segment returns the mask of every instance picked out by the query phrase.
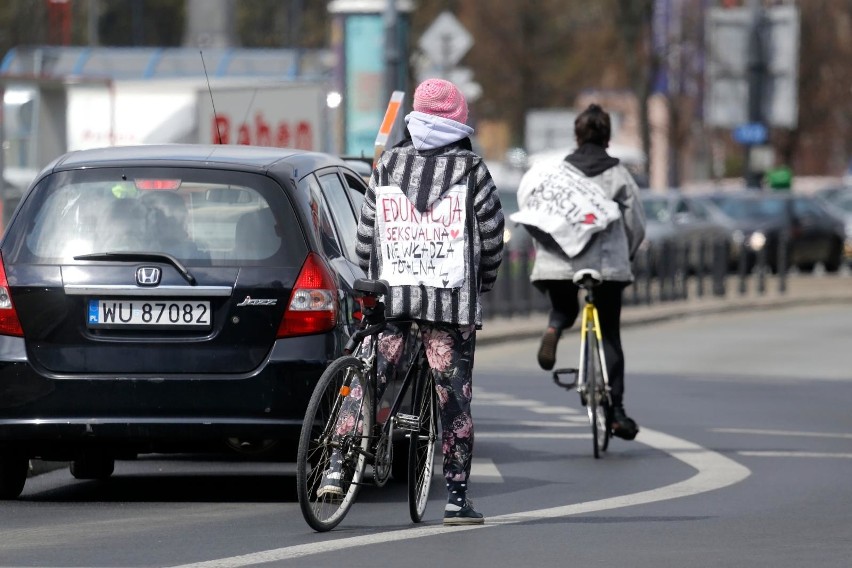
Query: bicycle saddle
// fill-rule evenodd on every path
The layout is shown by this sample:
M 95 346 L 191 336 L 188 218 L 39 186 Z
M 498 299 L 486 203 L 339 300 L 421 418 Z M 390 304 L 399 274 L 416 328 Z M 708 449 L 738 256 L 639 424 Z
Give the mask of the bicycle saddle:
M 583 288 L 588 288 L 596 286 L 602 283 L 603 281 L 602 275 L 597 270 L 591 269 L 582 269 L 574 274 L 573 278 L 573 282 L 577 285 Z
M 387 282 L 383 280 L 372 280 L 359 278 L 355 280 L 353 286 L 354 290 L 366 294 L 376 296 L 389 294 L 389 286 Z

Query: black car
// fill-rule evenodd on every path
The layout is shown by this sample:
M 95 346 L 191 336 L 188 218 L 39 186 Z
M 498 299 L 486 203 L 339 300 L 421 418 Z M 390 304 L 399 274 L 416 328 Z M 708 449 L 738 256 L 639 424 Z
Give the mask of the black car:
M 219 448 L 248 454 L 294 447 L 312 388 L 329 361 L 339 356 L 354 324 L 356 304 L 350 284 L 363 275 L 355 259 L 356 214 L 366 188 L 360 176 L 340 159 L 316 152 L 230 145 L 155 145 L 79 151 L 61 156 L 40 173 L 17 208 L 0 247 L 0 498 L 16 498 L 23 489 L 29 458 L 70 461 L 72 474 L 83 480 L 109 477 L 115 460 L 153 452 L 208 452 Z
M 741 243 L 747 271 L 753 270 L 762 254 L 769 268 L 774 272 L 779 271 L 783 251 L 786 267 L 795 267 L 804 272 L 811 272 L 818 263 L 822 264 L 827 272 L 837 272 L 843 261 L 844 229 L 843 222 L 828 211 L 817 197 L 786 193 L 749 192 L 718 193 L 708 198 L 729 218 L 734 240 Z M 787 244 L 782 250 L 781 242 Z

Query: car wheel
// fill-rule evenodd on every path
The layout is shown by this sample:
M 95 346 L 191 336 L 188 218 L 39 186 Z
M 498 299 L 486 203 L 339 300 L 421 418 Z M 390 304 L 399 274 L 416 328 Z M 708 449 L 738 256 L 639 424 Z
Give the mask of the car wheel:
M 807 263 L 800 263 L 796 266 L 801 272 L 806 273 L 812 273 L 815 267 L 815 263 L 811 263 L 809 262 Z
M 29 460 L 25 457 L 12 456 L 8 457 L 0 457 L 0 499 L 6 500 L 15 499 L 20 495 L 24 487 L 29 470 Z
M 92 453 L 90 454 L 84 454 L 72 462 L 70 466 L 70 472 L 74 478 L 82 480 L 103 480 L 108 478 L 113 474 L 115 461 L 112 457 L 101 454 Z
M 839 243 L 835 243 L 832 247 L 829 257 L 824 261 L 824 265 L 826 272 L 833 273 L 837 272 L 840 268 L 843 262 L 843 246 Z

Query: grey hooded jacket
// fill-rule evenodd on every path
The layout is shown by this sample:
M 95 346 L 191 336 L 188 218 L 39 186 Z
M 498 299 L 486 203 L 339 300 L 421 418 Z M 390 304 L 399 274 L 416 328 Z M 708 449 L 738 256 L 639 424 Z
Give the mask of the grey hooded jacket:
M 601 187 L 606 196 L 618 203 L 621 211 L 621 218 L 613 222 L 594 236 L 588 246 L 577 256 L 570 258 L 560 249 L 534 241 L 536 254 L 534 265 L 530 278 L 533 282 L 547 280 L 571 280 L 576 271 L 591 268 L 600 272 L 604 280 L 610 281 L 631 282 L 634 278 L 631 266 L 631 261 L 644 237 L 645 231 L 645 217 L 639 200 L 638 187 L 630 174 L 624 166 L 617 164 L 600 173 L 588 178 Z M 585 175 L 578 169 L 579 175 Z

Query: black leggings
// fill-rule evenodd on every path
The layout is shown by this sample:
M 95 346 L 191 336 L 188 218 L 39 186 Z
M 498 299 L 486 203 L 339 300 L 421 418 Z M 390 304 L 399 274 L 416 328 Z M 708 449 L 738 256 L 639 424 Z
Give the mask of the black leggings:
M 622 293 L 628 282 L 605 281 L 594 290 L 595 304 L 597 308 L 601 327 L 609 381 L 613 403 L 618 406 L 622 404 L 624 389 L 624 355 L 620 335 L 620 317 L 622 305 Z M 560 332 L 573 326 L 580 311 L 579 293 L 583 291 L 570 280 L 548 280 L 535 283 L 547 293 L 551 301 L 552 308 L 550 312 L 548 326 L 556 329 Z

